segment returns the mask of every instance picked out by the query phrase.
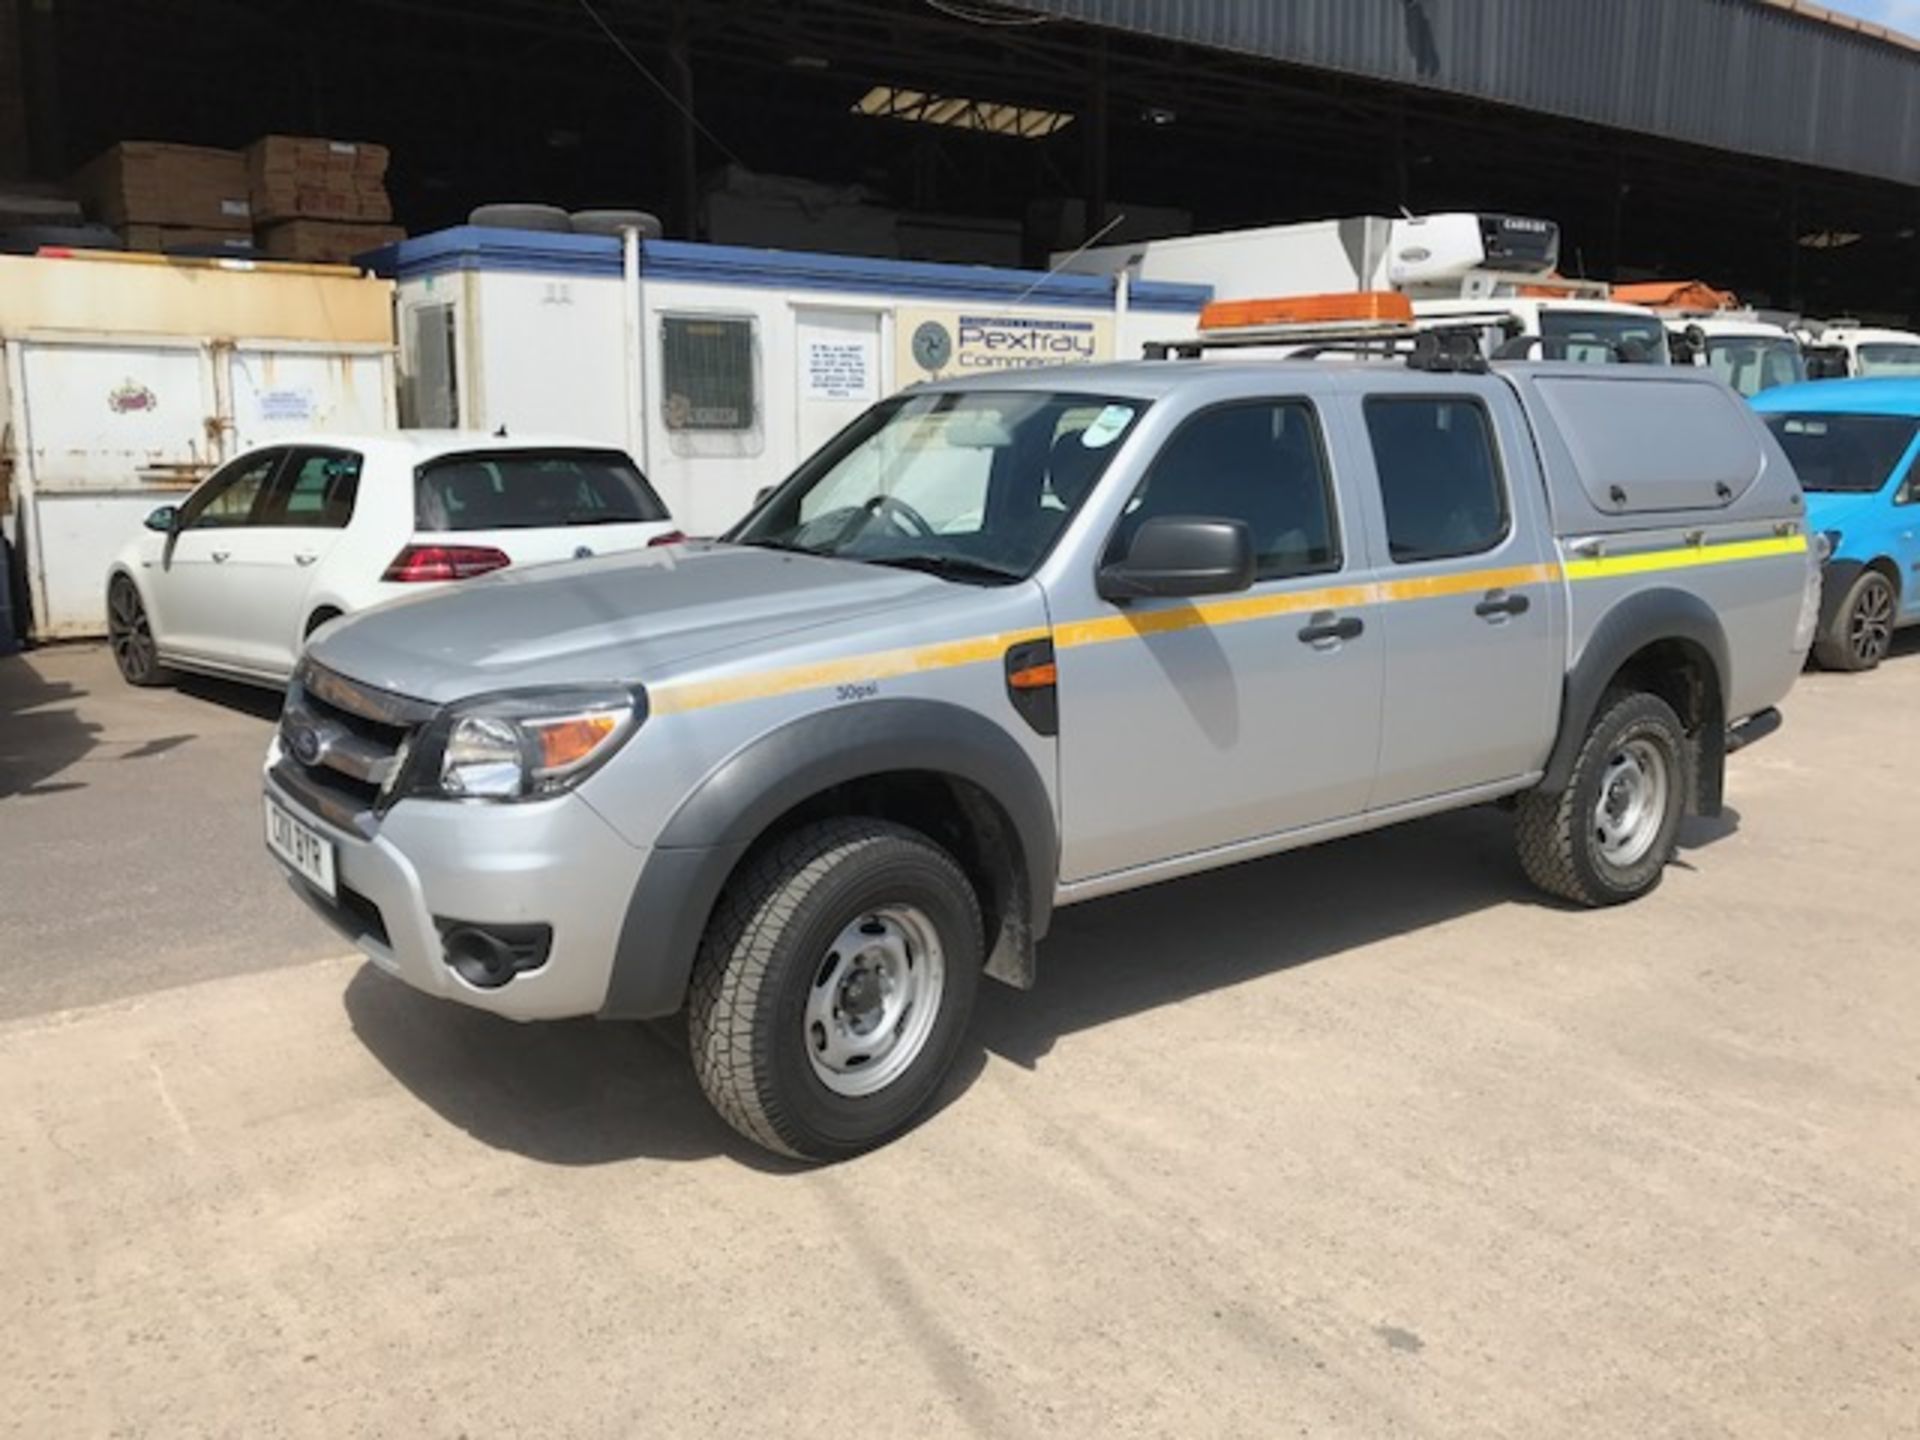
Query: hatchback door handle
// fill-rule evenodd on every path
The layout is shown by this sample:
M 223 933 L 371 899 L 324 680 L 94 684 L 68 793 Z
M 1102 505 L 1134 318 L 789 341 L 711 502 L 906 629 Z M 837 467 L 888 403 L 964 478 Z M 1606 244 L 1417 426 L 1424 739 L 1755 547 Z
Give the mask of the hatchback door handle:
M 312 564 L 317 560 L 318 556 L 316 552 L 298 552 L 294 556 L 295 563 L 300 566 L 307 566 Z
M 1492 620 L 1526 613 L 1530 607 L 1530 600 L 1525 594 L 1510 594 L 1497 589 L 1488 592 L 1481 602 L 1475 606 L 1475 615 Z
M 1322 645 L 1328 642 L 1352 640 L 1364 632 L 1364 622 L 1357 616 L 1336 617 L 1330 612 L 1320 612 L 1312 617 L 1307 625 L 1299 630 L 1298 637 L 1302 643 Z
M 215 550 L 210 552 L 210 557 L 213 562 L 218 563 L 224 563 L 229 557 L 231 552 L 224 550 Z

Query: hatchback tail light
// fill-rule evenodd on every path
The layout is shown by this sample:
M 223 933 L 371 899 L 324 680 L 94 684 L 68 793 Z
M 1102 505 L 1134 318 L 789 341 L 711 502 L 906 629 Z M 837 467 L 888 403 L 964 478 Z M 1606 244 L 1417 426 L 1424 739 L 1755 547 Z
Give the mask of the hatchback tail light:
M 660 534 L 648 540 L 647 545 L 651 547 L 666 546 L 685 542 L 688 538 L 684 532 L 676 529 Z
M 511 565 L 510 556 L 497 548 L 474 546 L 408 545 L 401 550 L 381 577 L 386 582 L 406 583 L 456 581 L 484 574 Z

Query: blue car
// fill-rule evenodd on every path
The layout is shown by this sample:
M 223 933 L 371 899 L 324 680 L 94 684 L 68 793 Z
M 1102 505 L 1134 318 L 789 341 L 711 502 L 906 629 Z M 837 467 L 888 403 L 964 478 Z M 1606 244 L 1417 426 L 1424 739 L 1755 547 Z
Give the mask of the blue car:
M 1895 628 L 1920 622 L 1920 477 L 1914 462 L 1920 447 L 1920 378 L 1865 378 L 1811 382 L 1767 390 L 1752 399 L 1792 462 L 1806 494 L 1809 531 L 1823 535 L 1832 550 L 1825 563 L 1820 621 L 1812 654 L 1822 667 L 1850 671 L 1871 670 L 1887 654 Z

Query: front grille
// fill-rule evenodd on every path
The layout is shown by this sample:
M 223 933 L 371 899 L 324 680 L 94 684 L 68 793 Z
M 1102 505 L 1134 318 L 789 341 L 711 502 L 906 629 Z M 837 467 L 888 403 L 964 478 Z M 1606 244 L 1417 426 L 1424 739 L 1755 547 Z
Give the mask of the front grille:
M 303 664 L 291 684 L 280 724 L 282 759 L 275 769 L 275 778 L 331 821 L 364 831 L 408 755 L 412 740 L 435 712 L 431 705 L 360 684 L 310 661 Z

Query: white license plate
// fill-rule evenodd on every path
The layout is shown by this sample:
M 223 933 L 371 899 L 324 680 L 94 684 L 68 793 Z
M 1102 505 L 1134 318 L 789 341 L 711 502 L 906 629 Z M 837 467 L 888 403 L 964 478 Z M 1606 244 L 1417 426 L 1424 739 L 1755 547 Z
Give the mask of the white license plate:
M 269 849 L 298 874 L 330 898 L 336 898 L 335 854 L 332 842 L 296 818 L 270 797 L 265 797 L 266 842 Z

